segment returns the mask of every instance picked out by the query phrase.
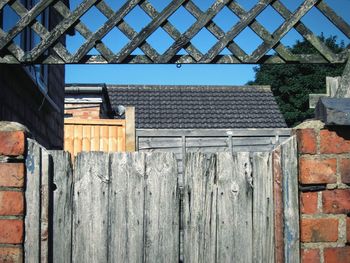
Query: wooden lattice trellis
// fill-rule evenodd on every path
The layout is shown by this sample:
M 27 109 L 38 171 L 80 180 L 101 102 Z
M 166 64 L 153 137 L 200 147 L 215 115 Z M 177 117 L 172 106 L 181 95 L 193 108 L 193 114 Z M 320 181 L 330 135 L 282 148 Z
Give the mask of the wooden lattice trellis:
M 148 0 L 128 0 L 118 11 L 113 11 L 111 7 L 102 0 L 85 0 L 72 12 L 62 1 L 48 0 L 42 0 L 28 11 L 22 4 L 20 0 L 0 0 L 0 11 L 7 5 L 21 17 L 14 27 L 6 32 L 0 29 L 0 63 L 16 64 L 21 63 L 61 64 L 78 63 L 82 64 L 89 63 L 261 63 L 344 63 L 348 56 L 347 51 L 336 55 L 309 29 L 301 22 L 301 18 L 314 7 L 316 8 L 350 39 L 350 25 L 339 16 L 322 0 L 306 0 L 293 12 L 286 8 L 280 0 L 261 0 L 247 12 L 234 0 L 216 0 L 208 10 L 204 12 L 191 0 L 173 0 L 160 13 Z M 282 44 L 281 39 L 293 28 L 318 50 L 318 54 L 293 54 L 287 47 Z M 235 38 L 247 27 L 253 30 L 263 41 L 252 54 L 248 54 L 235 42 Z M 285 20 L 272 34 L 255 19 L 259 14 L 270 5 Z M 151 19 L 151 22 L 139 32 L 135 31 L 124 19 L 127 14 L 138 5 Z M 197 20 L 183 34 L 178 29 L 170 23 L 169 18 L 182 6 Z M 25 51 L 14 42 L 14 38 L 23 31 L 29 26 L 41 38 L 41 42 L 29 51 Z M 116 54 L 101 41 L 116 26 L 130 41 Z M 159 54 L 157 50 L 148 43 L 147 40 L 160 26 L 174 41 L 163 54 Z M 96 32 L 92 32 L 80 19 L 93 5 L 108 19 Z M 240 20 L 231 29 L 225 32 L 212 20 L 226 5 Z M 85 41 L 74 54 L 69 53 L 65 46 L 58 40 L 73 28 L 84 37 Z M 218 40 L 204 55 L 191 41 L 196 35 L 204 27 Z M 61 20 L 51 31 L 36 19 L 49 5 L 61 15 Z M 137 47 L 143 51 L 145 55 L 133 55 L 132 53 Z M 101 55 L 87 55 L 92 48 L 96 49 Z M 222 56 L 221 51 L 226 48 L 233 54 Z M 182 48 L 188 53 L 182 56 L 178 54 Z M 275 51 L 275 55 L 267 55 L 271 49 Z

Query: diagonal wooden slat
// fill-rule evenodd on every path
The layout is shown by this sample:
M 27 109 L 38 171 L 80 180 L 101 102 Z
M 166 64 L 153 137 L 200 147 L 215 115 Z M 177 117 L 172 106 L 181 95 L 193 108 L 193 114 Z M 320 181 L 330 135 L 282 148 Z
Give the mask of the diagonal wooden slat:
M 147 25 L 144 29 L 142 29 L 138 35 L 119 52 L 114 58 L 112 62 L 115 63 L 120 63 L 144 41 L 172 14 L 182 5 L 185 0 L 174 0 L 156 17 L 153 19 L 151 23 Z
M 75 29 L 86 39 L 90 37 L 93 33 L 81 22 L 80 22 L 75 25 Z M 109 49 L 102 43 L 98 43 L 95 47 L 102 55 L 107 61 L 113 54 L 113 52 Z M 57 12 L 58 12 L 65 18 L 69 17 L 71 14 L 70 10 L 62 2 L 58 2 L 54 7 Z M 67 61 L 72 61 L 72 56 L 70 55 L 65 58 L 69 60 Z
M 25 16 L 21 17 L 21 18 L 16 24 L 16 26 L 11 29 L 5 37 L 1 37 L 0 40 L 0 49 L 1 49 L 6 45 L 22 31 L 27 26 L 42 12 L 54 1 L 52 0 L 41 0 L 40 2 L 35 5 L 32 9 L 27 12 Z
M 167 20 L 161 27 L 175 40 L 179 38 L 181 35 L 181 33 Z M 184 48 L 188 53 L 195 61 L 199 61 L 203 55 L 197 48 L 190 43 L 188 45 L 184 46 Z M 153 20 L 157 15 L 159 15 L 158 11 L 146 0 L 147 1 L 142 2 L 140 6 Z
M 39 45 L 38 45 L 34 48 L 26 55 L 26 59 L 30 61 L 31 60 L 35 60 L 43 53 L 63 35 L 73 24 L 95 4 L 98 0 L 86 0 L 80 4 L 73 12 L 69 17 L 65 18 L 51 31 L 49 36 L 45 39 L 42 40 Z
M 31 27 L 36 34 L 43 39 L 49 35 L 49 32 L 42 24 L 35 20 L 34 24 L 33 22 L 31 26 Z M 11 8 L 21 17 L 24 17 L 28 10 L 22 5 L 21 0 L 17 0 L 11 4 Z M 58 42 L 53 48 L 53 49 L 65 62 L 64 58 L 66 49 L 65 48 L 62 43 Z
M 200 62 L 203 63 L 209 63 L 224 49 L 226 45 L 248 26 L 248 24 L 250 24 L 273 0 L 262 0 L 256 4 L 247 14 L 243 19 L 230 30 L 227 33 L 221 40 L 214 45 L 202 59 Z
M 186 32 L 182 34 L 180 38 L 178 38 L 164 54 L 160 57 L 159 61 L 156 62 L 161 63 L 166 63 L 185 45 L 208 23 L 229 1 L 230 0 L 224 0 L 220 1 L 217 1 L 204 13 L 197 20 Z
M 127 36 L 130 40 L 136 37 L 137 33 L 134 29 L 127 24 L 124 20 L 121 20 L 117 25 L 118 29 Z M 148 56 L 150 60 L 149 61 L 151 62 L 155 60 L 159 55 L 155 49 L 149 44 L 145 42 L 141 44 L 139 48 Z M 96 8 L 99 9 L 101 13 L 102 13 L 109 19 L 113 16 L 114 12 L 104 1 L 102 1 L 96 5 Z
M 271 35 L 255 18 L 254 20 L 249 26 L 262 40 L 267 41 L 272 41 Z M 274 49 L 284 60 L 291 61 L 296 61 L 297 57 L 292 54 L 283 44 L 279 43 L 274 47 Z M 247 15 L 247 12 L 236 2 L 231 2 L 228 6 L 238 17 L 242 19 L 243 18 Z
M 158 12 L 148 0 L 129 0 L 118 10 L 114 11 L 102 0 L 84 0 L 73 12 L 59 0 L 42 0 L 29 10 L 18 0 L 0 0 L 0 12 L 7 5 L 21 17 L 16 25 L 6 33 L 0 27 L 0 63 L 16 64 L 20 63 L 25 64 L 39 63 L 48 64 L 89 63 L 211 63 L 332 63 L 342 63 L 348 59 L 348 49 L 343 52 L 336 54 L 327 47 L 312 31 L 301 22 L 301 18 L 313 7 L 317 8 L 321 13 L 350 39 L 350 25 L 342 18 L 323 0 L 304 0 L 303 4 L 293 13 L 278 0 L 261 0 L 249 11 L 244 10 L 236 1 L 228 0 L 216 0 L 205 13 L 190 0 L 179 0 L 173 1 L 162 11 Z M 292 54 L 289 48 L 285 47 L 280 41 L 292 27 L 300 34 L 317 50 L 319 54 Z M 233 39 L 247 27 L 253 30 L 264 42 L 249 56 L 244 51 Z M 272 34 L 255 19 L 269 5 L 285 19 L 284 23 Z M 127 23 L 122 19 L 137 5 L 153 20 L 138 33 Z M 146 40 L 160 27 L 175 41 L 161 56 Z M 79 20 L 92 7 L 97 8 L 108 20 L 99 30 L 93 33 Z M 191 27 L 182 34 L 168 19 L 182 6 L 197 20 Z M 85 42 L 74 55 L 70 54 L 59 39 L 65 35 L 67 30 L 73 28 L 85 38 Z M 203 27 L 207 29 L 218 41 L 204 56 L 200 50 L 190 42 Z M 103 39 L 113 28 L 118 28 L 130 41 L 116 54 L 107 46 L 103 43 Z M 30 28 L 41 38 L 41 42 L 31 50 L 23 51 L 14 41 L 14 37 Z M 225 5 L 241 20 L 225 33 L 214 21 L 214 17 L 219 14 Z M 50 31 L 35 19 L 49 6 L 56 10 L 64 19 Z M 145 55 L 134 55 L 130 54 L 137 48 L 141 48 Z M 100 55 L 92 56 L 87 54 L 92 48 L 96 48 Z M 220 53 L 226 47 L 233 55 L 221 55 Z M 177 55 L 178 51 L 183 48 L 189 55 Z M 272 49 L 276 51 L 276 55 L 267 55 L 267 52 Z
M 331 22 L 341 31 L 349 38 L 350 38 L 350 26 L 343 18 L 339 16 L 328 6 L 324 0 L 321 0 L 320 2 L 316 4 L 316 8 L 324 14 L 330 21 Z
M 87 54 L 87 52 L 93 48 L 97 41 L 101 40 L 104 36 L 114 28 L 118 22 L 132 10 L 141 0 L 133 0 L 126 2 L 118 11 L 114 13 L 112 17 L 105 22 L 103 26 L 87 39 L 87 41 L 82 45 L 81 46 L 73 57 L 71 62 L 73 63 L 77 63 L 83 56 Z M 109 58 L 109 62 L 114 58 Z
M 272 35 L 273 39 L 273 41 L 269 42 L 265 42 L 262 44 L 252 53 L 251 58 L 252 60 L 257 61 L 264 55 L 275 45 L 285 36 L 296 23 L 300 21 L 300 19 L 319 1 L 317 0 L 310 0 L 303 3 L 290 18 L 285 21 Z
M 300 21 L 299 21 L 294 28 L 322 54 L 328 61 L 332 62 L 337 60 L 335 56 L 331 50 L 316 36 Z M 275 1 L 272 6 L 282 17 L 286 19 L 290 18 L 293 14 L 279 1 Z
M 24 55 L 24 51 L 14 43 L 10 43 L 7 49 L 13 56 L 13 60 L 12 58 L 11 61 L 21 61 L 21 60 Z M 0 38 L 6 36 L 6 33 L 2 30 L 0 28 Z M 10 58 L 8 56 L 7 54 L 7 58 Z M 9 59 L 5 59 L 7 60 Z
M 238 59 L 233 58 L 232 56 L 233 62 L 231 63 L 238 63 L 243 60 L 247 55 L 236 43 L 232 41 L 227 47 L 233 54 L 234 56 L 238 58 Z M 212 21 L 211 21 L 204 27 L 210 32 L 218 39 L 221 39 L 225 34 L 225 32 L 218 26 Z M 203 15 L 203 12 L 191 1 L 188 2 L 184 4 L 185 9 L 189 12 L 197 19 Z
M 0 0 L 0 10 L 8 3 L 11 1 L 9 0 Z

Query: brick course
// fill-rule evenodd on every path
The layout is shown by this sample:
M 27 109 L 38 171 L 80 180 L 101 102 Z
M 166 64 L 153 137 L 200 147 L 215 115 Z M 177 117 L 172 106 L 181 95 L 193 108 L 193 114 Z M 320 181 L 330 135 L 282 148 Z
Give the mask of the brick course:
M 314 214 L 318 212 L 317 204 L 318 202 L 318 193 L 316 192 L 308 192 L 304 193 L 301 193 L 300 200 L 300 205 L 301 213 L 306 214 Z
M 24 131 L 13 130 L 15 131 L 0 131 L 0 214 L 0 262 L 4 262 L 19 263 L 23 262 L 23 250 L 24 222 L 23 218 L 25 213 L 24 208 L 24 192 L 25 170 L 24 158 L 26 149 L 26 135 Z M 3 162 L 7 160 L 16 161 L 11 163 Z M 0 123 L 0 128 L 2 128 L 1 121 Z
M 334 127 L 330 130 L 315 122 L 311 123 L 307 123 L 301 126 L 306 128 L 299 129 L 296 133 L 298 141 L 299 165 L 299 183 L 303 185 L 304 192 L 300 192 L 300 214 L 301 220 L 300 224 L 301 252 L 301 262 L 307 263 L 350 262 L 350 169 L 350 128 L 343 128 Z M 317 186 L 318 184 L 319 189 L 312 192 L 308 191 L 308 186 Z
M 345 263 L 349 262 L 350 258 L 350 248 L 348 245 L 347 247 L 333 248 L 326 248 L 324 251 L 324 262 L 327 263 Z
M 24 209 L 24 199 L 23 194 L 22 192 L 8 191 L 0 191 L 0 215 L 4 215 L 8 216 L 15 215 L 23 215 Z
M 15 219 L 0 219 L 0 243 L 5 244 L 21 244 L 23 241 L 23 220 Z
M 0 155 L 12 156 L 16 156 L 23 155 L 25 150 L 25 136 L 23 131 L 15 131 L 11 132 L 7 131 L 0 131 Z
M 22 249 L 19 247 L 0 247 L 0 262 L 7 263 L 11 263 L 22 262 L 23 260 L 23 256 Z
M 309 129 L 311 128 L 307 129 L 299 130 L 297 131 L 298 145 L 298 149 L 299 153 L 308 154 L 315 154 L 317 150 L 317 140 L 316 135 L 314 129 Z
M 338 189 L 334 190 L 324 191 L 322 196 L 323 210 L 324 213 L 339 214 L 345 214 L 350 213 L 350 189 Z
M 320 133 L 320 153 L 325 154 L 330 154 L 349 153 L 350 151 L 350 140 L 344 138 L 339 135 L 334 131 L 325 130 L 321 130 Z
M 24 164 L 22 163 L 0 163 L 0 186 L 7 187 L 11 187 L 22 188 L 24 183 Z
M 301 262 L 316 263 L 320 262 L 320 253 L 318 249 L 302 249 L 301 252 Z
M 299 171 L 300 169 L 299 177 L 301 184 L 321 184 L 334 183 L 337 181 L 336 174 L 336 164 L 337 160 L 333 158 L 331 159 L 326 159 L 322 160 L 316 159 L 310 159 L 300 158 L 299 163 Z
M 346 184 L 350 184 L 350 158 L 345 158 L 341 160 L 340 165 L 340 171 L 342 182 Z
M 300 223 L 301 233 L 301 242 L 334 242 L 338 240 L 338 227 L 339 223 L 338 219 L 330 218 L 332 219 L 322 218 L 317 219 L 301 219 L 301 225 Z

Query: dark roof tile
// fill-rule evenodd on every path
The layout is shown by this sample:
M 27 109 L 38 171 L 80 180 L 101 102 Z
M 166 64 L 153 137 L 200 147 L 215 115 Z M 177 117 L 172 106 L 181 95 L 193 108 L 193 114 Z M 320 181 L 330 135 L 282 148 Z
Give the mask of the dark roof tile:
M 113 108 L 119 105 L 130 106 L 134 106 L 136 110 L 136 128 L 143 128 L 162 129 L 177 128 L 282 128 L 287 127 L 282 115 L 279 110 L 271 90 L 265 86 L 151 86 L 139 86 L 107 85 L 107 90 L 110 101 Z

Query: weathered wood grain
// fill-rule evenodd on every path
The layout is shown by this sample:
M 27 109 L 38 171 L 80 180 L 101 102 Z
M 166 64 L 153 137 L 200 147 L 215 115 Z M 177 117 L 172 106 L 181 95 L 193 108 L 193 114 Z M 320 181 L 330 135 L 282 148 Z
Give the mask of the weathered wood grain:
M 271 136 L 271 137 L 235 137 L 233 139 L 232 135 L 229 135 L 225 137 L 186 137 L 186 148 L 201 147 L 229 147 L 231 144 L 235 146 L 243 146 L 274 145 L 276 142 L 276 138 Z M 139 149 L 165 148 L 173 148 L 182 147 L 183 144 L 179 137 L 141 137 L 139 140 Z
M 270 153 L 253 153 L 252 157 L 253 169 L 252 173 L 253 177 L 254 192 L 253 197 L 253 262 L 274 262 L 274 212 L 273 189 L 273 183 L 272 162 Z
M 207 156 L 203 154 L 186 154 L 186 162 L 184 183 L 183 206 L 184 252 L 184 262 L 216 262 L 216 223 L 217 225 L 216 214 L 217 190 L 215 183 L 216 169 L 216 156 L 213 155 Z
M 25 193 L 26 203 L 25 228 L 24 255 L 24 261 L 29 263 L 34 262 L 40 262 L 41 256 L 40 254 L 41 250 L 41 223 L 40 225 L 41 216 L 40 212 L 41 208 L 41 188 L 41 148 L 39 144 L 32 140 L 28 138 L 27 143 L 28 150 L 26 160 L 26 175 L 26 189 Z
M 180 203 L 179 199 L 178 178 L 176 159 L 172 153 L 146 153 L 146 178 L 145 192 L 144 239 L 144 262 L 151 262 L 155 260 L 159 262 L 179 262 L 179 207 Z
M 58 151 L 50 151 L 53 163 L 53 183 L 55 188 L 53 192 L 53 200 L 52 233 L 53 238 L 52 247 L 52 260 L 56 263 L 70 263 L 72 254 L 72 220 L 73 212 L 72 214 L 73 206 L 73 179 L 71 157 L 68 152 Z
M 254 223 L 252 220 L 252 199 L 253 193 L 252 184 L 251 165 L 248 153 L 239 153 L 235 154 L 227 153 L 219 153 L 217 167 L 217 186 L 218 190 L 217 213 L 217 257 L 216 262 L 252 262 L 253 248 L 253 239 L 252 226 Z M 256 193 L 256 189 L 254 189 L 254 196 Z M 241 251 L 247 251 L 244 253 Z
M 145 172 L 145 154 L 141 153 L 115 153 L 111 155 L 109 201 L 108 214 L 109 212 L 109 231 L 108 229 L 109 238 L 108 247 L 109 245 L 108 256 L 109 262 L 143 262 L 144 254 L 144 210 Z
M 297 160 L 296 139 L 295 135 L 281 145 L 282 149 L 283 192 L 284 208 L 284 232 L 285 254 L 285 262 L 296 263 L 300 262 L 299 245 L 299 211 L 298 188 L 298 179 Z
M 101 152 L 93 152 L 87 153 L 83 152 L 77 156 L 75 164 L 76 168 L 74 172 L 73 223 L 72 258 L 72 262 L 107 262 L 108 254 L 108 212 L 109 200 L 108 196 L 109 174 L 109 155 Z
M 275 256 L 275 262 L 280 263 L 284 262 L 284 223 L 283 216 L 284 218 L 283 209 L 284 209 L 283 204 L 283 189 L 282 180 L 283 180 L 282 176 L 281 157 L 281 147 L 279 146 L 273 150 L 272 155 L 273 169 L 274 191 L 274 222 Z
M 41 148 L 41 174 L 40 178 L 41 182 L 40 194 L 41 198 L 40 203 L 40 213 L 41 211 L 40 220 L 40 238 L 41 242 L 40 247 L 41 245 L 40 258 L 40 262 L 43 263 L 49 262 L 49 244 L 50 226 L 51 222 L 49 213 L 50 213 L 49 207 L 51 200 L 51 184 L 50 163 L 49 153 L 43 148 Z

